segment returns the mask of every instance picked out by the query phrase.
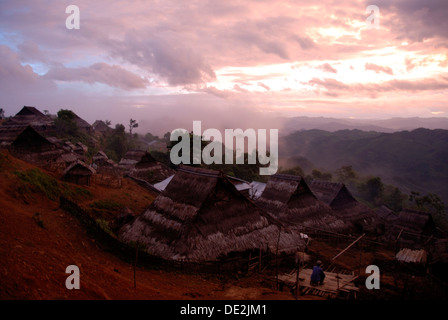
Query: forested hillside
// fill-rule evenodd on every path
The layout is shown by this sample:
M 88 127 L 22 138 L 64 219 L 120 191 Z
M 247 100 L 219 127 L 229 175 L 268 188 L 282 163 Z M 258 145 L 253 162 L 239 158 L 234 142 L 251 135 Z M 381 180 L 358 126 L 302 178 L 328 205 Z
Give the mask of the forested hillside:
M 445 203 L 448 203 L 448 130 L 417 129 L 412 131 L 404 131 L 393 133 L 387 133 L 369 132 L 357 130 L 344 130 L 331 133 L 323 130 L 316 130 L 298 131 L 280 139 L 279 143 L 280 163 L 284 168 L 300 166 L 306 171 L 314 168 L 333 172 L 343 166 L 352 166 L 354 170 L 364 175 L 371 175 L 380 176 L 384 182 L 398 186 L 404 192 L 416 191 L 423 194 L 436 193 Z

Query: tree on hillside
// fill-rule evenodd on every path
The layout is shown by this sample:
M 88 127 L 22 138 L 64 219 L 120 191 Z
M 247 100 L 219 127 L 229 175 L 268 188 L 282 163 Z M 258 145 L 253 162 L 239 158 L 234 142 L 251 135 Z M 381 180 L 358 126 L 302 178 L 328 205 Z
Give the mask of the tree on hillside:
M 384 189 L 384 185 L 380 177 L 373 177 L 369 179 L 364 183 L 360 184 L 359 189 L 360 192 L 363 199 L 369 202 L 373 205 L 376 206 L 380 205 L 383 197 Z
M 126 138 L 125 129 L 124 125 L 120 124 L 116 124 L 115 129 L 113 129 L 106 139 L 106 144 L 105 151 L 108 156 L 115 161 L 120 161 L 121 159 L 127 151 L 127 145 Z
M 421 196 L 419 192 L 412 191 L 409 197 L 409 201 L 413 204 L 415 209 L 422 211 L 427 212 L 432 214 L 435 221 L 438 225 L 446 231 L 448 231 L 448 219 L 447 214 L 445 211 L 445 205 L 444 203 L 437 194 L 429 193 L 427 195 Z
M 132 131 L 133 129 L 138 127 L 138 125 L 137 121 L 131 118 L 129 122 L 129 134 L 132 139 Z
M 60 109 L 57 114 L 57 118 L 55 121 L 55 126 L 56 132 L 59 136 L 68 137 L 66 136 L 77 137 L 79 134 L 79 129 L 77 124 L 75 120 L 76 119 L 76 115 L 70 110 Z
M 287 169 L 281 169 L 280 167 L 279 173 L 283 174 L 287 174 L 299 176 L 304 177 L 305 175 L 304 171 L 303 170 L 300 166 L 295 166 L 295 167 Z
M 323 172 L 319 171 L 321 170 L 313 169 L 311 174 L 313 179 L 328 181 L 331 181 L 332 179 L 332 175 L 331 173 Z
M 358 177 L 357 173 L 353 170 L 352 166 L 342 166 L 341 168 L 336 171 L 336 178 L 338 182 L 348 183 L 353 181 L 354 180 Z
M 5 114 L 5 112 L 3 108 L 0 108 L 0 120 L 4 118 Z
M 393 211 L 398 212 L 402 210 L 403 208 L 403 204 L 407 197 L 406 195 L 401 192 L 399 188 L 388 185 L 385 188 L 383 199 L 384 204 L 393 210 Z

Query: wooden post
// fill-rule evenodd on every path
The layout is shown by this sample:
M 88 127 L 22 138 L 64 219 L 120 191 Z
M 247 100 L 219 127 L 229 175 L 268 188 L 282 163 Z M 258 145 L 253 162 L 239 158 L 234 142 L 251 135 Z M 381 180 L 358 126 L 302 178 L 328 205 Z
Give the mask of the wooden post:
M 252 256 L 251 255 L 251 251 L 249 251 L 248 267 L 248 271 L 247 271 L 249 274 L 251 264 L 251 260 Z
M 136 270 L 138 258 L 138 250 L 139 246 L 137 242 L 136 247 L 136 254 L 134 268 L 134 288 L 136 288 Z
M 333 256 L 332 260 L 338 259 L 337 258 L 351 247 L 356 243 L 362 238 L 366 235 L 364 234 L 359 237 L 353 242 L 338 254 L 334 257 Z
M 279 243 L 280 239 L 281 227 L 279 227 L 278 240 L 277 239 L 276 254 L 276 280 L 277 290 L 279 289 L 278 272 L 278 255 Z
M 259 253 L 259 273 L 261 273 L 262 265 L 262 253 L 261 246 L 260 244 Z

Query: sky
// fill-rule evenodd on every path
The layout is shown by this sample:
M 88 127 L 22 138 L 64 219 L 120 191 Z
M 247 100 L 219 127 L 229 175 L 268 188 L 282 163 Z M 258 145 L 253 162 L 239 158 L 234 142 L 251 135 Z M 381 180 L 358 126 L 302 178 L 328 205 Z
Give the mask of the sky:
M 384 119 L 394 117 L 448 117 L 448 0 L 350 0 L 334 1 L 200 0 L 94 1 L 0 0 L 0 105 L 8 115 L 15 115 L 24 104 L 54 113 L 61 109 L 70 109 L 92 124 L 97 119 L 126 124 L 131 117 L 139 122 L 139 131 L 165 132 L 179 127 L 191 129 L 193 120 L 201 120 L 205 127 L 224 128 L 263 128 L 279 126 L 279 118 L 298 116 L 367 119 Z M 79 7 L 79 29 L 68 29 L 65 21 L 73 16 L 65 10 L 70 4 Z M 376 6 L 378 11 L 365 11 L 370 4 Z

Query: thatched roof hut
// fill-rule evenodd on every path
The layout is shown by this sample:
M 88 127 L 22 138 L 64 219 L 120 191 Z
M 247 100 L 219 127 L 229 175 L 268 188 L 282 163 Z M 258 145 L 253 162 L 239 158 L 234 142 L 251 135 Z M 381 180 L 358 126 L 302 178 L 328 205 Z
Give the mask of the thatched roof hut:
M 41 135 L 32 127 L 28 125 L 17 137 L 11 144 L 9 149 L 12 155 L 16 157 L 31 163 L 42 166 L 47 164 L 48 162 L 56 160 L 64 151 L 58 147 L 58 145 Z
M 348 189 L 343 183 L 333 182 L 318 180 L 314 180 L 310 183 L 310 187 L 313 193 L 318 199 L 331 207 L 338 217 L 345 221 L 352 223 L 356 228 L 356 232 L 376 233 L 380 231 L 377 229 L 380 221 L 375 213 L 367 206 L 357 201 Z
M 105 133 L 111 130 L 112 130 L 104 121 L 100 120 L 96 120 L 93 124 L 92 126 L 95 132 Z
M 317 198 L 328 205 L 333 208 L 342 207 L 349 203 L 357 202 L 345 185 L 346 184 L 336 182 L 332 182 L 320 180 L 313 180 L 310 184 L 310 188 Z
M 68 167 L 64 172 L 64 179 L 65 181 L 81 185 L 91 185 L 91 176 L 97 172 L 93 168 L 81 161 L 77 160 Z
M 144 180 L 152 184 L 160 182 L 174 174 L 175 174 L 175 170 L 172 169 L 166 165 L 157 161 L 151 156 L 149 152 L 141 150 L 131 150 L 126 153 L 119 163 L 119 166 L 123 171 L 131 176 Z
M 126 242 L 137 242 L 145 246 L 150 253 L 169 260 L 215 261 L 230 254 L 258 248 L 275 247 L 279 238 L 280 224 L 267 213 L 237 191 L 233 185 L 225 175 L 217 171 L 181 166 L 165 190 L 159 195 L 145 212 L 120 230 L 119 237 Z M 280 251 L 294 251 L 298 248 L 304 249 L 304 242 L 298 233 L 287 232 L 283 230 L 280 234 L 279 247 Z
M 115 188 L 120 188 L 122 185 L 122 173 L 117 164 L 113 160 L 109 159 L 107 155 L 102 151 L 98 151 L 92 158 L 92 166 L 96 171 L 96 175 L 94 175 L 94 179 L 95 183 L 105 186 Z
M 34 107 L 24 106 L 15 116 L 10 119 L 6 120 L 0 127 L 0 147 L 8 148 L 12 142 L 16 139 L 19 134 L 29 126 L 31 126 L 38 132 L 43 135 L 48 136 L 54 135 L 54 123 L 52 119 L 42 113 Z
M 398 243 L 402 246 L 414 246 L 418 248 L 422 245 L 427 238 L 437 233 L 437 229 L 430 213 L 420 211 L 411 209 L 404 209 L 399 214 L 393 225 L 387 235 L 387 239 L 393 241 L 398 240 Z
M 271 176 L 260 198 L 256 200 L 256 203 L 268 211 L 280 220 L 291 225 L 301 228 L 306 227 L 323 230 L 334 231 L 345 231 L 352 227 L 351 223 L 347 223 L 336 217 L 330 207 L 317 199 L 302 177 L 298 176 L 283 174 L 276 174 Z
M 80 117 L 72 111 L 75 117 L 74 116 L 74 121 L 79 129 L 84 132 L 88 134 L 94 133 L 93 132 L 94 130 L 92 126 L 86 121 Z
M 393 223 L 397 218 L 398 220 L 398 215 L 391 209 L 388 207 L 384 205 L 381 206 L 375 210 L 375 212 L 379 218 L 389 223 Z

